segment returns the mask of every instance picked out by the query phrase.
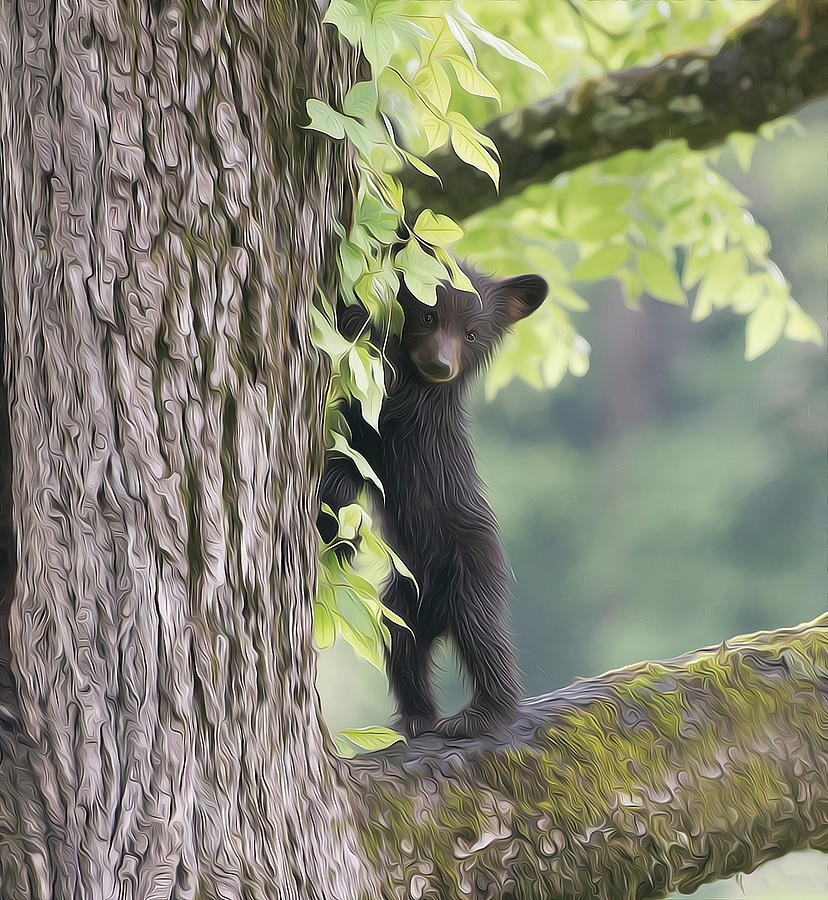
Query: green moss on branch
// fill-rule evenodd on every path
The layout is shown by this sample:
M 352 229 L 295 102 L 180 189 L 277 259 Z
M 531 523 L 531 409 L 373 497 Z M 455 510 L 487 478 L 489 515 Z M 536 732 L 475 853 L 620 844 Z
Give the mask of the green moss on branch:
M 432 737 L 351 762 L 351 776 L 358 783 L 366 811 L 365 841 L 378 866 L 392 881 L 389 897 L 554 897 L 643 898 L 694 890 L 703 883 L 748 870 L 784 853 L 810 847 L 828 851 L 828 617 L 809 626 L 745 638 L 666 663 L 644 663 L 525 703 L 519 720 L 505 739 L 447 743 Z

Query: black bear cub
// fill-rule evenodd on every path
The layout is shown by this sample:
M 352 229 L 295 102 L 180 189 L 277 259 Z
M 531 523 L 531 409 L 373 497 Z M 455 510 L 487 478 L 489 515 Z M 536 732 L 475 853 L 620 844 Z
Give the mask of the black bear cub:
M 504 621 L 508 582 L 508 566 L 493 513 L 485 500 L 470 441 L 465 401 L 471 381 L 486 365 L 506 330 L 539 307 L 547 293 L 546 281 L 534 274 L 497 281 L 466 269 L 481 298 L 446 285 L 438 288 L 436 306 L 423 305 L 402 284 L 398 298 L 406 316 L 401 337 L 386 348 L 389 388 L 381 410 L 378 435 L 354 407 L 344 411 L 352 432 L 352 446 L 364 455 L 384 485 L 384 499 L 376 492 L 372 499 L 381 515 L 382 534 L 418 579 L 419 597 L 410 581 L 394 572 L 383 590 L 383 603 L 406 621 L 411 632 L 389 623 L 393 639 L 387 651 L 387 667 L 403 730 L 411 737 L 432 729 L 457 738 L 491 731 L 511 718 L 519 698 L 519 679 Z M 447 633 L 453 638 L 471 688 L 471 703 L 460 712 L 439 722 L 430 676 L 431 647 L 435 639 Z M 319 495 L 335 511 L 354 501 L 363 482 L 354 464 L 344 457 L 328 454 Z M 319 530 L 327 541 L 335 535 L 335 523 L 329 515 L 319 514 Z M 352 306 L 339 321 L 343 331 L 356 330 L 352 317 L 365 315 Z

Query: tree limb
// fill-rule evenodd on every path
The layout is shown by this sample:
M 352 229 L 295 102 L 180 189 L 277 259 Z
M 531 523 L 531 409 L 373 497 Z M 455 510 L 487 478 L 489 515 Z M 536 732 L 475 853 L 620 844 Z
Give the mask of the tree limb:
M 828 615 L 801 628 L 750 636 L 665 663 L 643 663 L 527 702 L 507 738 L 448 743 L 431 736 L 350 762 L 350 770 L 365 803 L 365 844 L 394 880 L 389 897 L 639 898 L 663 896 L 674 890 L 690 892 L 706 882 L 753 870 L 761 863 L 800 848 L 828 849 Z
M 401 174 L 409 211 L 413 216 L 426 207 L 435 207 L 459 220 L 535 183 L 548 182 L 562 173 L 630 149 L 648 149 L 667 139 L 684 138 L 691 148 L 705 148 L 720 142 L 734 131 L 753 132 L 764 123 L 791 112 L 805 102 L 828 92 L 828 0 L 778 0 L 765 13 L 735 30 L 714 55 L 694 51 L 668 57 L 655 66 L 632 68 L 584 82 L 564 97 L 553 97 L 491 121 L 484 130 L 494 141 L 502 158 L 499 197 L 487 176 L 443 151 L 429 157 L 426 162 L 438 173 L 447 192 L 436 181 L 410 168 Z

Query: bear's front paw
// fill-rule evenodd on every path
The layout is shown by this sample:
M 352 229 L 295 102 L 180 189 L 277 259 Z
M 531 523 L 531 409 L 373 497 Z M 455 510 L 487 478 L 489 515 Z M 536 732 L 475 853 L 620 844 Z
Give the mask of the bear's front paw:
M 469 738 L 495 732 L 503 723 L 503 717 L 481 709 L 469 706 L 455 714 L 437 722 L 435 729 L 438 733 L 450 738 Z
M 421 716 L 406 716 L 400 717 L 397 723 L 397 730 L 404 734 L 410 739 L 426 733 L 435 731 L 435 716 L 419 715 Z

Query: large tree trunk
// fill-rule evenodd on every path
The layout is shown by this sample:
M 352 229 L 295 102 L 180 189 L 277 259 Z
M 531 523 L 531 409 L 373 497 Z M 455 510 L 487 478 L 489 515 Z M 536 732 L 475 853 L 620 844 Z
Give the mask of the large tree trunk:
M 0 478 L 0 534 L 13 525 L 19 565 L 8 627 L 17 701 L 3 711 L 0 775 L 0 894 L 5 900 L 85 897 L 346 898 L 359 896 L 365 878 L 340 774 L 330 761 L 316 697 L 310 620 L 315 578 L 314 494 L 319 469 L 323 375 L 307 336 L 306 317 L 316 286 L 331 288 L 332 219 L 345 215 L 348 166 L 341 147 L 302 129 L 306 96 L 340 101 L 355 66 L 314 4 L 271 0 L 200 3 L 181 0 L 5 0 L 0 5 L 0 254 L 10 443 L 0 427 L 0 462 L 10 447 L 13 458 L 11 519 Z M 0 597 L 15 559 L 0 559 Z

